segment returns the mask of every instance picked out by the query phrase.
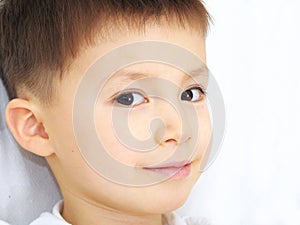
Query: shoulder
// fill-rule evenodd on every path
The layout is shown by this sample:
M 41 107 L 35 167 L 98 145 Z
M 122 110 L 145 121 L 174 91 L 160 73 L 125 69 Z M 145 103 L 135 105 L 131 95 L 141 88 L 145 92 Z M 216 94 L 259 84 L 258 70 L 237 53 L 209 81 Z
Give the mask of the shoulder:
M 164 225 L 212 225 L 206 218 L 190 217 L 183 217 L 174 212 L 170 212 L 172 213 L 165 214 L 163 218 L 164 222 Z
M 71 225 L 64 220 L 61 215 L 61 212 L 63 208 L 63 201 L 59 201 L 54 207 L 52 213 L 48 213 L 48 212 L 41 214 L 41 216 L 37 219 L 33 221 L 30 225 Z

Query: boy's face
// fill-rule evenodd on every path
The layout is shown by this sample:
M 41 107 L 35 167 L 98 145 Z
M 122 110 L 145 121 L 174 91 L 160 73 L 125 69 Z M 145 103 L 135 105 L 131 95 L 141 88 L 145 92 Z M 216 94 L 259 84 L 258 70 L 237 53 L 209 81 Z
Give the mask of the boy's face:
M 129 32 L 124 36 L 115 36 L 114 40 L 102 41 L 97 45 L 84 51 L 72 64 L 65 77 L 57 86 L 57 101 L 48 108 L 42 108 L 43 123 L 54 152 L 47 159 L 58 181 L 65 199 L 76 196 L 100 207 L 109 207 L 117 210 L 138 213 L 165 213 L 180 207 L 184 202 L 200 174 L 200 163 L 209 144 L 211 135 L 211 125 L 208 107 L 205 97 L 199 88 L 206 84 L 199 84 L 188 75 L 173 67 L 157 63 L 141 63 L 132 65 L 114 74 L 107 79 L 96 102 L 94 120 L 97 134 L 106 151 L 118 162 L 134 167 L 145 168 L 164 161 L 172 155 L 180 145 L 181 149 L 195 148 L 195 153 L 189 157 L 190 164 L 166 181 L 153 185 L 142 187 L 133 187 L 117 184 L 101 176 L 92 169 L 81 154 L 74 137 L 72 118 L 74 98 L 78 87 L 86 71 L 96 59 L 115 48 L 122 45 L 137 41 L 154 40 L 176 44 L 192 52 L 205 62 L 205 39 L 198 33 L 168 26 L 160 25 L 147 27 L 145 34 L 141 35 Z M 143 86 L 138 86 L 138 80 L 149 79 L 153 78 L 157 81 L 166 80 L 177 86 L 183 105 L 184 114 L 180 114 L 165 100 L 148 96 Z M 112 117 L 112 113 L 115 108 L 124 112 L 128 117 L 128 128 L 133 136 L 139 140 L 152 139 L 157 145 L 156 149 L 147 153 L 129 150 L 120 140 L 115 133 L 113 124 L 125 122 L 121 119 Z M 164 176 L 169 176 L 173 168 L 144 170 L 146 176 L 151 176 L 157 173 Z M 164 124 L 164 128 L 157 127 L 152 134 L 149 129 L 152 120 L 160 118 Z M 189 121 L 189 110 L 191 106 L 196 110 L 198 121 Z M 168 87 L 157 85 L 157 89 L 166 96 L 171 93 Z M 137 76 L 134 80 L 121 77 L 125 74 L 143 74 L 143 76 Z M 182 130 L 183 124 L 188 121 L 188 129 Z M 190 101 L 189 98 L 192 92 L 193 97 Z M 192 127 L 197 127 L 198 133 Z M 190 145 L 196 143 L 194 147 Z

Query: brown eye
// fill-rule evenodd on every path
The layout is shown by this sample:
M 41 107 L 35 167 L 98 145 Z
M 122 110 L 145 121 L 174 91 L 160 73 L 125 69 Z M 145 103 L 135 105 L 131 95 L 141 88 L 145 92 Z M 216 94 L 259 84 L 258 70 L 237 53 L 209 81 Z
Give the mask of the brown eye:
M 202 100 L 205 95 L 204 91 L 199 87 L 195 87 L 184 91 L 181 95 L 181 100 L 185 101 L 189 101 L 194 102 Z
M 130 92 L 128 93 L 120 94 L 115 100 L 117 103 L 126 106 L 134 106 L 138 105 L 147 101 L 145 97 L 142 94 L 134 92 Z

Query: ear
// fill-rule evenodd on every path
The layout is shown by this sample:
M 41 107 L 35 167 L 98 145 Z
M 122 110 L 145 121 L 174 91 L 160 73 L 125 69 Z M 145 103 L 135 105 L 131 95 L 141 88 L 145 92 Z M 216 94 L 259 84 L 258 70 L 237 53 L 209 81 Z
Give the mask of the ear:
M 18 143 L 25 149 L 37 155 L 46 157 L 54 153 L 54 152 L 50 144 L 48 135 L 45 130 L 43 123 L 38 120 L 31 105 L 30 105 L 29 101 L 22 99 L 17 98 L 12 100 L 8 103 L 6 109 L 6 120 L 9 128 L 12 134 Z

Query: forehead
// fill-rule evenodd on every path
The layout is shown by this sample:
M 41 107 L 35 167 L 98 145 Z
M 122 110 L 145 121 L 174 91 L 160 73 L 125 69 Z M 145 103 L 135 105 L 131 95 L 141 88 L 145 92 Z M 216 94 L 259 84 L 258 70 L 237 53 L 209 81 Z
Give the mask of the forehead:
M 85 67 L 93 63 L 102 56 L 119 47 L 123 45 L 129 44 L 133 42 L 148 41 L 160 41 L 169 43 L 177 45 L 182 47 L 195 54 L 206 64 L 205 38 L 198 32 L 183 29 L 178 27 L 161 24 L 159 25 L 148 25 L 143 33 L 137 33 L 133 31 L 129 31 L 124 34 L 124 32 L 120 33 L 114 33 L 111 39 L 106 39 L 104 40 L 100 38 L 95 45 L 84 50 L 73 62 L 71 66 L 78 70 L 78 65 L 81 67 Z
M 128 83 L 139 79 L 148 78 L 156 78 L 175 79 L 173 80 L 179 79 L 183 82 L 189 79 L 201 79 L 199 78 L 206 79 L 208 76 L 208 70 L 205 64 L 201 66 L 190 68 L 190 71 L 183 71 L 173 66 L 162 63 L 148 62 L 139 63 L 120 69 L 107 79 L 107 83 Z
M 164 89 L 162 90 L 169 91 L 165 88 L 176 86 L 178 91 L 182 91 L 192 85 L 199 85 L 203 88 L 206 89 L 208 82 L 208 70 L 204 63 L 202 67 L 193 68 L 187 73 L 172 66 L 161 63 L 146 62 L 148 63 L 141 63 L 135 64 L 120 70 L 115 73 L 106 80 L 101 89 L 101 93 L 100 95 L 102 99 L 108 98 L 112 95 L 119 92 L 132 89 L 140 89 L 144 91 L 149 89 L 158 91 Z
M 159 41 L 166 42 L 177 45 L 193 53 L 205 64 L 206 62 L 205 37 L 197 32 L 163 24 L 147 26 L 142 34 L 129 31 L 126 35 L 120 36 L 117 32 L 112 40 L 99 40 L 96 44 L 86 49 L 84 49 L 78 57 L 74 59 L 60 84 L 60 89 L 66 94 L 68 89 L 74 94 L 81 80 L 89 68 L 100 58 L 106 54 L 119 47 L 133 42 L 148 41 Z M 135 65 L 135 72 L 132 67 L 130 73 L 128 68 L 122 71 L 118 71 L 118 76 L 113 76 L 119 79 L 126 79 L 129 77 L 137 79 L 146 74 L 144 73 L 155 75 L 162 75 L 167 69 L 157 65 L 154 67 L 149 66 Z M 169 75 L 173 69 L 174 75 L 180 71 L 173 68 L 168 68 Z M 197 68 L 194 68 L 193 70 L 197 71 Z

